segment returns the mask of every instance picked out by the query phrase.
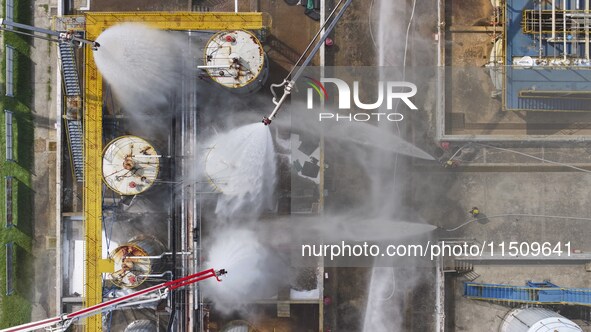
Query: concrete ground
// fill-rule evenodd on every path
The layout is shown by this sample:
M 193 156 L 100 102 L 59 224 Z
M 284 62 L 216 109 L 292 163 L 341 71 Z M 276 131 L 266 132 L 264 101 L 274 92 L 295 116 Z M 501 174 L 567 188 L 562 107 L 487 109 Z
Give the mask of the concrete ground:
M 57 55 L 57 46 L 44 40 L 34 39 L 31 49 L 31 59 L 33 64 L 34 100 L 34 105 L 32 109 L 34 125 L 34 167 L 32 179 L 32 187 L 34 191 L 34 239 L 33 244 L 35 297 L 33 302 L 32 321 L 57 314 L 60 309 L 55 307 L 55 266 L 56 202 L 55 187 L 56 179 L 59 175 L 56 171 L 56 121 L 60 121 L 57 114 L 55 95 L 56 77 Z M 34 16 L 33 21 L 34 26 L 45 28 L 51 28 L 51 15 L 55 15 L 57 0 L 39 0 L 32 3 Z
M 591 233 L 587 220 L 570 220 L 564 219 L 520 216 L 492 217 L 506 214 L 524 214 L 571 217 L 588 217 L 591 209 L 586 189 L 591 180 L 591 175 L 580 172 L 539 172 L 535 173 L 525 172 L 419 172 L 415 173 L 414 190 L 415 202 L 420 218 L 443 229 L 451 229 L 472 218 L 467 211 L 476 205 L 483 215 L 491 218 L 480 223 L 472 223 L 453 232 L 442 232 L 442 237 L 463 237 L 480 241 L 541 241 L 561 242 L 570 241 L 573 249 L 587 251 L 591 249 L 587 239 Z
M 586 188 L 591 180 L 591 175 L 581 172 L 519 172 L 515 167 L 513 171 L 499 172 L 449 172 L 415 172 L 414 190 L 415 202 L 419 216 L 428 222 L 444 229 L 450 229 L 461 224 L 470 218 L 467 212 L 473 206 L 479 207 L 485 217 L 508 214 L 525 214 L 580 217 L 589 217 L 589 199 Z M 588 239 L 591 233 L 587 220 L 572 220 L 553 218 L 510 216 L 484 220 L 472 223 L 454 232 L 439 231 L 439 238 L 460 238 L 473 240 L 477 243 L 484 241 L 499 243 L 503 241 L 534 242 L 571 243 L 572 249 L 587 252 L 591 250 Z M 480 275 L 474 282 L 496 283 L 523 285 L 526 280 L 540 281 L 549 280 L 563 287 L 590 287 L 589 276 L 584 264 L 563 262 L 554 264 L 541 261 L 531 265 L 512 261 L 491 264 L 474 264 L 474 271 Z M 462 296 L 464 278 L 447 274 L 449 280 L 447 294 L 452 297 L 447 303 L 447 319 L 449 331 L 479 331 L 480 326 L 498 326 L 500 319 L 510 308 L 504 306 L 467 299 Z

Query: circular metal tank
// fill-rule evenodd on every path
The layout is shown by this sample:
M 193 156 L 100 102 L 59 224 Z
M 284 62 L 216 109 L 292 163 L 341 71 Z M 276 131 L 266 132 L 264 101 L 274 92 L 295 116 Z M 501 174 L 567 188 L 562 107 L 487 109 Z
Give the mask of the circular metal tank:
M 158 176 L 159 170 L 159 157 L 154 147 L 145 140 L 136 136 L 122 136 L 110 142 L 105 148 L 103 155 L 103 162 L 102 169 L 104 182 L 110 189 L 121 195 L 136 195 L 142 193 L 152 186 Z
M 159 256 L 164 252 L 165 248 L 161 242 L 152 237 L 140 236 L 132 239 L 129 242 L 118 247 L 111 253 L 111 257 L 114 261 L 115 268 L 115 272 L 110 274 L 111 280 L 115 285 L 124 288 L 134 288 L 139 286 L 147 279 L 146 275 L 150 274 L 153 271 L 157 270 L 160 260 L 147 258 L 146 256 Z
M 247 31 L 241 30 L 224 31 L 214 34 L 207 43 L 205 48 L 204 61 L 205 69 L 211 79 L 234 92 L 245 94 L 256 92 L 263 86 L 268 77 L 269 68 L 267 58 L 260 42 L 255 35 Z
M 501 326 L 500 332 L 582 332 L 583 330 L 575 323 L 561 315 L 553 311 L 543 308 L 527 308 L 525 309 L 514 309 L 507 314 Z
M 246 321 L 242 320 L 237 320 L 229 323 L 223 327 L 222 332 L 256 332 L 257 330 L 253 328 L 251 324 Z
M 156 324 L 149 320 L 137 320 L 132 322 L 128 325 L 124 331 L 125 332 L 156 332 L 157 330 Z

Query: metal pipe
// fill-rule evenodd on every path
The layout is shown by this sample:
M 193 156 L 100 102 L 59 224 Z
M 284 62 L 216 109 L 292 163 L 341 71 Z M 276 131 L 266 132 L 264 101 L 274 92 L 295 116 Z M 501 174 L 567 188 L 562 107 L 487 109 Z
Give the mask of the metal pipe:
M 556 36 L 556 10 L 555 1 L 557 0 L 552 0 L 552 32 L 551 39 L 553 42 Z M 542 22 L 542 17 L 539 17 L 539 23 L 541 26 Z
M 528 135 L 530 136 L 522 135 L 455 135 L 443 134 L 445 130 L 444 124 L 441 124 L 444 118 L 440 115 L 439 123 L 441 128 L 437 137 L 438 140 L 453 142 L 483 142 L 485 143 L 492 142 L 515 143 L 534 142 L 538 143 L 543 142 L 582 143 L 580 142 L 591 142 L 591 137 L 587 135 L 571 136 L 573 135 L 557 135 L 553 136 L 541 135 Z M 444 101 L 443 97 L 441 101 Z
M 235 0 L 235 13 L 238 13 L 238 0 Z
M 198 219 L 196 220 L 198 232 L 198 240 L 197 245 L 194 249 L 196 259 L 194 261 L 196 271 L 201 268 L 201 259 L 200 261 L 201 253 L 201 246 L 202 240 L 201 235 L 202 223 L 201 225 L 202 215 L 203 198 L 202 194 L 198 193 L 199 200 Z M 203 321 L 204 313 L 202 304 L 203 302 L 203 295 L 201 291 L 200 287 L 196 287 L 196 297 L 195 302 L 198 306 L 199 322 L 199 332 L 203 332 Z
M 151 259 L 161 259 L 163 256 L 168 255 L 173 255 L 173 253 L 171 252 L 165 252 L 160 255 L 156 256 L 127 256 L 124 258 L 129 259 L 146 259 L 144 258 Z M 192 253 L 190 252 L 176 252 L 176 254 L 181 255 L 189 255 Z
M 159 301 L 163 299 L 168 295 L 168 291 L 164 291 L 163 293 L 162 291 L 162 295 L 157 295 L 153 297 L 143 300 L 142 300 L 131 302 L 120 304 L 113 307 L 113 310 L 121 309 L 126 307 L 139 305 Z
M 52 36 L 57 36 L 59 40 L 55 40 L 49 39 L 51 41 L 58 41 L 71 42 L 75 41 L 86 44 L 90 45 L 96 48 L 100 46 L 99 44 L 94 41 L 89 40 L 82 38 L 77 37 L 74 35 L 69 33 L 59 32 L 47 29 L 37 27 L 15 22 L 1 18 L 0 19 L 0 26 L 9 26 L 29 31 L 43 33 Z M 37 38 L 46 39 L 48 38 L 37 36 L 31 33 L 31 36 Z
M 270 124 L 270 121 L 274 119 L 276 115 L 283 103 L 286 99 L 291 93 L 291 90 L 295 82 L 293 81 L 289 81 L 291 82 L 287 82 L 282 96 L 279 101 L 275 103 L 276 105 L 274 109 L 268 118 Z
M 133 158 L 160 158 L 163 156 L 161 155 L 132 155 Z
M 55 312 L 51 312 L 50 315 L 57 315 L 62 307 L 62 296 L 63 292 L 62 273 L 62 212 L 62 188 L 68 185 L 62 179 L 62 158 L 56 158 L 56 173 L 55 182 L 56 186 L 54 190 L 55 200 L 55 214 L 56 225 L 55 229 L 56 237 L 56 262 L 55 271 L 56 275 L 55 294 Z M 57 102 L 57 106 L 54 111 L 57 119 L 61 118 L 65 96 L 62 96 L 62 80 L 61 55 L 57 52 L 55 79 L 56 88 L 54 93 Z M 62 156 L 62 133 L 64 132 L 63 121 L 56 121 L 56 156 Z M 57 17 L 64 15 L 64 5 L 63 1 L 58 1 L 57 6 Z
M 539 44 L 539 57 L 541 60 L 542 56 L 542 46 L 543 48 L 542 41 L 542 3 L 539 4 L 539 9 L 538 14 L 539 19 L 538 23 L 539 27 L 539 36 L 538 40 Z
M 186 226 L 188 230 L 187 239 L 187 250 L 193 252 L 194 241 L 192 241 L 194 237 L 194 224 L 195 224 L 194 220 L 196 216 L 196 198 L 193 190 L 191 190 L 191 197 L 190 201 L 191 207 L 191 218 L 187 220 Z M 200 319 L 195 317 L 196 310 L 194 298 L 195 299 L 196 286 L 195 288 L 189 288 L 187 297 L 188 305 L 188 331 L 195 331 L 196 327 L 195 325 Z M 192 261 L 187 262 L 187 270 L 191 273 L 193 272 L 194 260 L 190 260 Z M 193 187 L 191 186 L 188 188 L 193 189 Z M 194 125 L 193 128 L 197 128 Z
M 321 194 L 318 201 L 319 209 L 319 213 L 322 214 L 324 210 L 324 173 L 325 169 L 324 162 L 324 135 L 322 131 L 320 133 L 320 140 L 319 144 L 320 154 L 319 159 L 320 165 L 319 180 L 319 191 Z M 319 312 L 318 329 L 319 331 L 323 331 L 325 324 L 325 308 L 322 295 L 319 296 L 318 303 Z M 325 43 L 322 41 L 319 55 L 320 65 L 320 81 L 325 77 Z M 320 276 L 318 282 L 319 294 L 324 294 L 324 266 L 321 262 L 318 267 Z M 326 1 L 322 0 L 320 2 L 320 18 L 321 26 L 325 26 L 326 18 L 325 11 Z M 324 109 L 324 99 L 321 99 L 321 108 Z M 325 33 L 325 29 L 321 29 L 321 33 Z
M 566 63 L 567 57 L 567 53 L 566 48 L 567 44 L 566 37 L 566 18 L 564 14 L 566 13 L 566 1 L 568 0 L 563 0 L 563 24 L 563 59 Z
M 438 20 L 437 29 L 437 39 L 438 43 L 437 50 L 437 66 L 440 67 L 442 66 L 441 51 L 441 43 L 442 45 L 441 36 L 442 38 L 441 29 L 441 24 L 442 26 L 441 17 L 441 0 L 438 0 L 437 3 Z
M 181 91 L 182 94 L 180 107 L 181 113 L 181 150 L 183 155 L 187 155 L 188 153 L 186 146 L 190 144 L 187 142 L 188 134 L 186 104 L 186 80 L 182 80 Z M 180 229 L 180 250 L 185 251 L 185 234 L 187 215 L 187 211 L 186 207 L 187 201 L 187 194 L 186 187 L 183 188 L 180 192 L 180 217 L 179 221 Z M 186 307 L 184 290 L 182 290 L 177 293 L 177 303 L 178 317 L 176 327 L 173 331 L 186 331 L 185 322 L 188 320 L 186 316 Z M 183 159 L 180 166 L 180 174 L 181 178 L 185 178 L 185 159 Z M 180 271 L 181 275 L 185 275 L 185 261 L 182 257 L 180 260 Z
M 292 68 L 286 77 L 286 81 L 291 76 L 295 69 L 306 55 L 313 43 L 318 37 L 322 32 L 325 26 L 335 13 L 337 9 L 341 4 L 344 0 L 339 0 L 339 1 L 326 19 L 326 20 L 320 28 L 313 37 L 300 57 L 295 63 L 294 67 Z
M 326 29 L 325 33 L 321 36 L 317 44 L 312 50 L 310 54 L 302 64 L 298 70 L 293 76 L 291 80 L 294 82 L 301 76 L 303 72 L 310 63 L 317 52 L 324 42 L 325 40 L 332 31 L 337 23 L 341 18 L 346 10 L 352 2 L 352 0 L 347 0 L 346 2 Z
M 575 36 L 578 36 L 579 23 L 575 20 L 572 20 L 571 18 L 571 22 L 573 22 L 575 26 L 574 33 L 572 33 L 573 38 L 571 40 L 571 54 L 575 56 L 576 58 L 577 54 L 577 42 Z
M 324 27 L 326 20 L 326 2 L 325 0 L 321 0 L 320 3 L 320 25 Z M 325 45 L 324 42 L 320 50 L 319 56 L 320 64 L 320 68 L 322 72 L 324 72 L 325 58 Z M 324 28 L 322 28 L 320 33 L 324 33 Z
M 177 215 L 176 192 L 175 188 L 171 185 L 170 197 L 172 204 L 170 204 L 169 211 L 168 228 L 167 226 L 169 246 L 172 248 L 173 252 L 176 251 L 176 221 Z M 174 181 L 177 181 L 175 162 L 174 164 L 174 159 L 177 155 L 177 148 L 176 144 L 177 138 L 177 119 L 176 121 L 177 116 L 172 116 L 171 123 L 172 133 L 169 137 L 169 154 L 174 157 L 169 159 L 169 165 L 171 172 L 170 178 Z M 168 305 L 171 309 L 169 321 L 167 327 L 167 331 L 172 331 L 172 326 L 176 312 L 176 295 L 175 297 L 176 292 L 171 292 L 171 293 L 167 300 Z M 172 263 L 173 279 L 176 277 L 176 255 L 173 255 Z
M 196 136 L 198 127 L 196 107 L 197 103 L 195 89 L 196 91 L 196 80 L 191 80 L 189 84 L 189 91 L 191 91 L 189 102 L 189 118 L 190 128 L 189 135 L 191 144 L 190 147 L 190 154 L 195 157 L 198 153 L 197 140 Z M 195 184 L 192 184 L 186 187 L 190 194 L 191 212 L 191 218 L 187 220 L 185 227 L 188 229 L 187 240 L 187 250 L 195 254 L 193 241 L 194 237 L 196 212 L 196 197 L 197 197 Z M 197 316 L 197 308 L 195 298 L 195 294 L 197 291 L 198 287 L 197 285 L 188 289 L 188 327 L 187 331 L 198 331 L 197 325 L 199 327 L 202 317 Z M 195 259 L 192 259 L 186 262 L 188 274 L 191 274 L 197 271 L 195 267 Z M 198 257 L 194 255 L 193 257 Z
M 69 322 L 79 319 L 92 316 L 102 312 L 109 311 L 119 307 L 125 306 L 131 300 L 137 298 L 143 298 L 143 295 L 154 293 L 156 297 L 165 297 L 169 291 L 211 278 L 221 281 L 219 277 L 228 272 L 224 269 L 216 271 L 213 269 L 209 269 L 178 279 L 159 284 L 148 288 L 91 306 L 68 314 L 65 314 L 39 321 L 12 327 L 2 330 L 3 332 L 30 331 L 36 331 L 45 327 L 54 326 L 58 327 L 63 326 Z M 140 300 L 139 302 L 135 302 L 135 304 L 140 303 L 148 300 Z
M 581 43 L 585 42 L 585 39 L 583 38 L 575 38 L 568 40 L 567 38 L 567 41 L 573 42 L 573 41 L 577 42 L 581 42 Z M 556 42 L 562 42 L 563 40 L 563 38 L 559 37 L 557 37 L 555 41 Z M 549 39 L 548 41 L 550 41 Z
M 7 20 L 3 18 L 0 18 L 0 25 L 12 26 L 13 27 L 19 28 L 24 30 L 31 31 L 48 34 L 48 35 L 59 36 L 60 34 L 61 33 L 55 31 L 42 28 L 40 28 L 28 25 L 14 22 L 10 20 Z
M 273 99 L 276 105 L 273 111 L 269 116 L 264 118 L 262 122 L 266 125 L 269 125 L 276 115 L 283 103 L 291 92 L 293 86 L 297 80 L 303 73 L 314 57 L 328 36 L 332 31 L 337 23 L 343 15 L 346 10 L 352 2 L 352 0 L 347 0 L 325 31 L 320 38 L 305 60 L 288 82 L 287 78 L 281 85 L 271 85 L 274 86 L 284 86 L 284 93 L 278 102 L 275 102 L 275 98 Z
M 591 14 L 587 13 L 565 13 L 565 16 L 569 18 L 586 18 L 591 17 Z
M 436 316 L 435 332 L 445 332 L 445 306 L 444 308 L 445 300 L 445 277 L 442 264 L 443 257 L 441 256 L 436 259 Z
M 231 67 L 231 65 L 227 64 L 229 65 L 198 65 L 197 68 L 200 69 L 218 69 L 218 68 L 222 69 L 226 69 Z
M 524 213 L 510 213 L 506 214 L 502 214 L 486 216 L 477 218 L 469 219 L 463 223 L 453 228 L 444 230 L 448 232 L 453 232 L 461 228 L 473 223 L 483 220 L 489 220 L 495 218 L 520 217 L 542 218 L 545 219 L 560 219 L 586 221 L 591 221 L 591 218 L 583 217 L 558 216 L 550 215 L 528 214 Z
M 177 259 L 176 255 L 177 251 L 177 221 L 180 213 L 178 203 L 177 190 L 173 187 L 171 191 L 171 201 L 173 202 L 171 205 L 169 224 L 169 246 L 172 251 L 172 263 L 173 280 L 177 278 Z M 180 122 L 177 118 L 177 116 L 173 116 L 171 121 L 172 133 L 173 131 L 171 148 L 174 158 L 178 155 L 184 156 L 184 152 L 182 149 L 178 149 L 177 144 Z M 171 291 L 168 299 L 171 310 L 167 327 L 167 331 L 174 331 L 173 326 L 175 322 L 177 313 L 177 291 Z M 171 173 L 170 178 L 175 181 L 182 177 L 178 175 L 178 166 L 173 161 L 173 157 L 170 160 Z M 179 113 L 178 105 L 174 104 L 175 114 Z M 183 137 L 180 137 L 182 143 Z
M 436 93 L 436 117 L 435 115 L 436 123 L 435 127 L 436 133 L 436 139 L 441 140 L 445 135 L 445 70 L 444 66 L 445 62 L 445 42 L 444 44 L 445 36 L 445 31 L 442 27 L 442 25 L 445 21 L 445 5 L 444 0 L 437 0 L 438 6 L 438 59 Z
M 160 274 L 150 274 L 140 275 L 140 277 L 151 278 L 159 278 L 163 277 L 168 274 L 168 275 L 172 276 L 172 271 L 166 271 Z
M 589 49 L 590 45 L 589 30 L 589 23 L 588 16 L 585 16 L 584 20 L 585 32 L 585 56 L 588 61 L 590 58 L 590 54 Z M 585 14 L 589 15 L 589 8 L 590 0 L 585 0 Z

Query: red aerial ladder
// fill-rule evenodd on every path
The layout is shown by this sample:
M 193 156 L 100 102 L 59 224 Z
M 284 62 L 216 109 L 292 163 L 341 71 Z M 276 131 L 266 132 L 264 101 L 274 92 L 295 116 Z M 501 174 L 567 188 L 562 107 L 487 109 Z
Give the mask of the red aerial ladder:
M 62 315 L 1 330 L 0 332 L 18 332 L 33 331 L 43 329 L 50 331 L 65 331 L 74 321 L 107 311 L 113 310 L 117 308 L 136 305 L 158 301 L 167 297 L 168 293 L 173 290 L 214 277 L 217 281 L 221 282 L 220 277 L 228 272 L 224 269 L 219 270 L 209 269 L 181 278 L 156 285 L 127 295 L 67 314 Z

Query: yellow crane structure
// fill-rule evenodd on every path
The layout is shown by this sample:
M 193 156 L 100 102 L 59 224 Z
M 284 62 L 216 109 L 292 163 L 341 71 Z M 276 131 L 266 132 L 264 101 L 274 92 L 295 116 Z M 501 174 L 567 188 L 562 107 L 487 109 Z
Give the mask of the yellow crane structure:
M 85 240 L 84 307 L 90 307 L 102 302 L 102 274 L 114 271 L 113 261 L 102 258 L 102 152 L 102 114 L 103 86 L 102 77 L 95 64 L 91 47 L 85 47 L 85 64 L 83 100 L 84 104 L 84 162 L 83 207 L 85 227 Z M 199 12 L 86 12 L 84 16 L 84 29 L 87 39 L 94 40 L 106 29 L 117 24 L 127 22 L 140 22 L 163 30 L 258 30 L 264 28 L 263 13 Z M 86 318 L 85 331 L 102 331 L 102 322 L 101 315 L 97 315 Z

